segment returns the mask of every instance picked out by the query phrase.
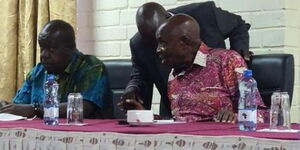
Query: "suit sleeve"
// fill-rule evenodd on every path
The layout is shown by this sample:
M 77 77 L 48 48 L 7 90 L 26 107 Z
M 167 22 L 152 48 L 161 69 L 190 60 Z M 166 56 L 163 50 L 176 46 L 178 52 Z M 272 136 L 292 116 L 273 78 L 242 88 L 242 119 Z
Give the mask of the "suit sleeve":
M 126 91 L 130 89 L 130 88 L 134 88 L 138 91 L 140 92 L 143 91 L 144 86 L 143 72 L 142 65 L 139 61 L 139 59 L 136 55 L 135 51 L 136 51 L 135 47 L 133 46 L 133 42 L 134 41 L 130 40 L 130 46 L 131 52 L 132 58 L 131 56 L 132 65 L 131 78 L 125 90 Z
M 138 91 L 138 94 L 141 99 L 144 103 L 144 107 L 147 109 L 151 109 L 152 100 L 153 86 L 154 83 L 152 79 L 150 78 L 149 71 L 146 66 L 145 62 L 142 61 L 142 59 L 148 59 L 146 58 L 140 58 L 143 56 L 140 56 L 136 53 L 138 52 L 142 52 L 146 50 L 135 44 L 140 44 L 134 42 L 141 42 L 138 40 L 131 39 L 130 41 L 130 45 L 132 58 L 131 57 L 132 63 L 132 67 L 131 78 L 125 90 L 125 92 L 133 88 Z
M 224 37 L 225 38 L 229 38 L 230 44 L 230 49 L 237 51 L 240 55 L 244 51 L 249 51 L 249 35 L 248 31 L 250 27 L 250 24 L 246 23 L 245 22 L 240 16 L 221 9 L 214 6 L 214 11 L 217 24 L 217 25 Z

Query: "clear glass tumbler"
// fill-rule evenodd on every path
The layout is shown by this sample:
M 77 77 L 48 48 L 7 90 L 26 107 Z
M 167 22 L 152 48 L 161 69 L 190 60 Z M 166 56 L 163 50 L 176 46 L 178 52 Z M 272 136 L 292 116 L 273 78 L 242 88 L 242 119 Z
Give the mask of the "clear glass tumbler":
M 289 96 L 287 92 L 274 92 L 272 95 L 271 100 L 270 119 L 270 129 L 290 129 L 290 123 L 291 125 L 290 118 L 290 103 Z
M 290 113 L 290 103 L 289 96 L 287 92 L 281 92 L 281 100 L 282 116 L 282 128 L 285 129 L 289 129 L 291 128 Z
M 83 124 L 83 98 L 81 94 L 79 93 L 70 93 L 68 96 L 67 113 L 67 123 L 70 124 Z
M 274 92 L 271 97 L 271 101 L 270 116 L 270 121 L 269 125 L 270 129 L 277 129 L 278 124 L 279 120 L 280 110 L 281 96 L 280 92 Z

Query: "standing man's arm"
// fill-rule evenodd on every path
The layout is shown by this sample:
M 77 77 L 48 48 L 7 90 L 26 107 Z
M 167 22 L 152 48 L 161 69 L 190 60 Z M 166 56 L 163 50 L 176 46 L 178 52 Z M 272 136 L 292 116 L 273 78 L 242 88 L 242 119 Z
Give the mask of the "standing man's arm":
M 250 60 L 249 45 L 249 35 L 248 31 L 250 27 L 250 24 L 246 23 L 245 22 L 240 16 L 221 9 L 214 6 L 214 11 L 217 24 L 220 30 L 225 38 L 229 37 L 230 43 L 230 49 L 232 49 L 238 52 L 246 61 Z
M 131 56 L 132 66 L 131 78 L 126 88 L 124 93 L 121 97 L 121 102 L 118 104 L 121 109 L 126 109 L 124 110 L 132 109 L 136 109 L 140 108 L 136 105 L 136 102 L 141 103 L 139 104 L 144 104 L 144 101 L 152 98 L 148 98 L 148 95 L 150 95 L 146 92 L 151 92 L 152 95 L 152 89 L 153 85 L 149 84 L 146 84 L 145 66 L 140 62 L 141 57 L 139 59 L 137 55 L 136 57 L 136 51 L 139 50 L 144 50 L 142 49 L 137 49 L 134 45 L 134 41 L 132 38 L 130 41 Z M 132 100 L 137 101 L 135 102 L 131 102 L 133 101 Z M 147 105 L 146 108 L 148 108 Z M 148 85 L 147 87 L 145 86 Z

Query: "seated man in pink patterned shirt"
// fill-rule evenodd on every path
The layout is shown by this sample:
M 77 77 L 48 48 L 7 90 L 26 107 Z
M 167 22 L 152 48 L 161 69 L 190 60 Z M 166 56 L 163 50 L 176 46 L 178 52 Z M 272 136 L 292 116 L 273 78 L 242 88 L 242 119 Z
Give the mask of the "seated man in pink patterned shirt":
M 236 122 L 237 105 L 239 96 L 238 87 L 238 81 L 242 76 L 242 71 L 247 67 L 244 60 L 236 51 L 217 48 L 211 48 L 201 41 L 199 36 L 200 30 L 198 23 L 190 16 L 180 14 L 171 18 L 159 27 L 156 33 L 157 42 L 158 42 L 157 52 L 163 63 L 173 68 L 169 76 L 168 87 L 168 96 L 171 103 L 171 109 L 173 117 L 177 120 L 185 121 L 189 122 L 213 120 L 217 121 L 232 122 L 232 123 Z M 258 108 L 265 108 L 265 107 L 258 91 L 257 92 L 257 100 Z M 258 111 L 258 122 L 263 122 L 264 111 L 263 109 Z

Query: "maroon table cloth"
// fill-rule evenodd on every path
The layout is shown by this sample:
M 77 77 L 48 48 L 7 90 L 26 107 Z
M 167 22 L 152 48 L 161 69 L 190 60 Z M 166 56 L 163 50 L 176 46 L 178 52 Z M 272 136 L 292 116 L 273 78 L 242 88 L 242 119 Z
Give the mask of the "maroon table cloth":
M 42 120 L 36 119 L 37 120 L 29 121 L 25 120 L 8 122 L 0 122 L 0 128 L 28 128 L 48 130 L 59 131 L 85 132 L 111 132 L 131 134 L 161 134 L 165 133 L 178 134 L 192 135 L 215 136 L 248 136 L 260 138 L 266 138 L 288 140 L 299 140 L 300 133 L 285 133 L 263 132 L 251 132 L 239 131 L 237 124 L 222 123 L 208 122 L 184 123 L 168 124 L 155 124 L 148 126 L 141 126 L 135 127 L 127 125 L 119 125 L 118 122 L 120 120 L 90 120 L 86 119 L 84 122 L 88 124 L 84 126 L 66 126 L 68 125 L 50 126 L 44 125 Z M 258 129 L 268 128 L 268 124 L 258 124 Z M 299 129 L 299 124 L 292 124 L 292 129 Z M 65 124 L 65 119 L 61 119 L 60 122 Z

